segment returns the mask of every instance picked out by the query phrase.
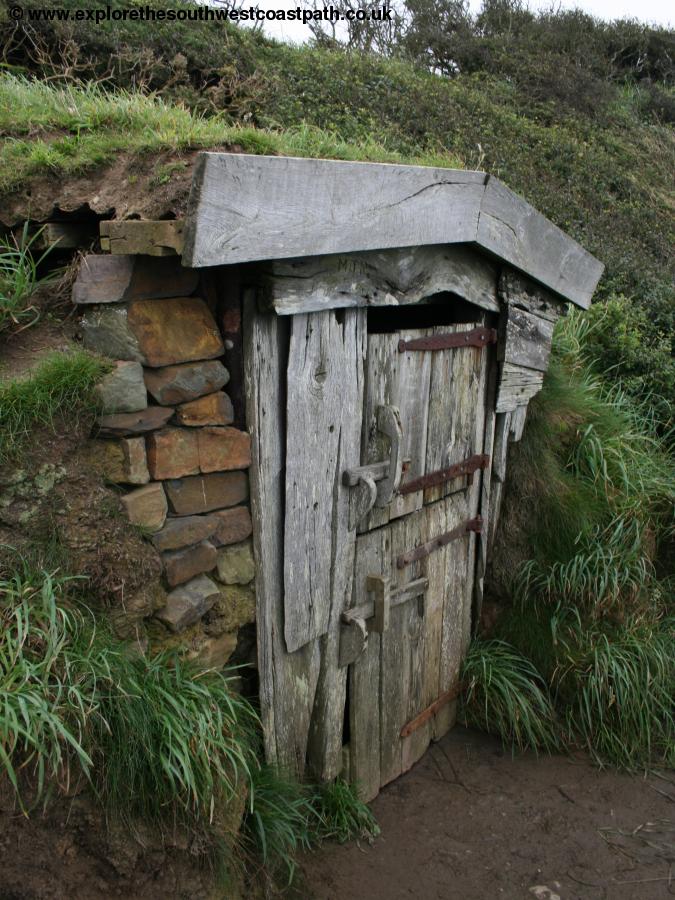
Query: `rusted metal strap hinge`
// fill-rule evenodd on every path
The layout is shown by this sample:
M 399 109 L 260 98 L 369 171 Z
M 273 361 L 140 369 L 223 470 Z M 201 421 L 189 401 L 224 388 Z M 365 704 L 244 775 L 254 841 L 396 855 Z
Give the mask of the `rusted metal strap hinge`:
M 483 521 L 481 515 L 469 520 L 465 521 L 455 528 L 419 546 L 412 550 L 398 556 L 396 562 L 397 568 L 401 569 L 414 562 L 426 557 L 436 550 L 457 539 L 461 538 L 470 532 L 480 533 L 482 531 Z
M 432 335 L 425 337 L 408 340 L 400 339 L 398 345 L 399 352 L 414 351 L 432 351 L 471 346 L 476 347 L 482 347 L 488 344 L 497 342 L 497 330 L 481 326 L 468 332 Z
M 401 729 L 400 734 L 401 738 L 407 737 L 427 722 L 431 718 L 442 708 L 450 702 L 458 697 L 462 691 L 463 686 L 460 682 L 444 693 L 428 707 L 424 710 L 416 717 L 409 722 Z
M 461 462 L 417 478 L 400 486 L 398 494 L 409 494 L 427 488 L 439 485 L 460 476 L 473 474 L 477 470 L 487 468 L 490 462 L 489 454 L 476 454 Z

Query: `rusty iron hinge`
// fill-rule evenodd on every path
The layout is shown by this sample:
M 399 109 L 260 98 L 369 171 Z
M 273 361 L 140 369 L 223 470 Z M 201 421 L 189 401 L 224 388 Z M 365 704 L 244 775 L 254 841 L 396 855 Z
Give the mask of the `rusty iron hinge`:
M 470 532 L 481 533 L 483 525 L 483 520 L 481 516 L 476 516 L 475 518 L 465 521 L 455 528 L 419 546 L 412 550 L 398 556 L 396 562 L 397 568 L 402 569 L 411 563 L 422 559 L 426 557 L 436 550 L 441 548 L 454 540 L 461 538 Z
M 497 342 L 497 330 L 481 326 L 468 332 L 432 335 L 425 337 L 408 340 L 400 339 L 398 345 L 399 352 L 412 351 L 433 351 L 470 346 L 477 347 L 482 347 L 488 344 Z
M 477 470 L 487 468 L 490 462 L 489 454 L 476 454 L 459 463 L 414 479 L 400 486 L 398 492 L 400 494 L 409 494 L 427 488 L 439 485 L 462 475 L 471 475 Z
M 442 708 L 454 699 L 456 699 L 462 691 L 463 685 L 459 682 L 454 686 L 442 694 L 428 707 L 424 710 L 416 717 L 409 722 L 401 729 L 400 734 L 401 738 L 407 737 L 423 725 Z

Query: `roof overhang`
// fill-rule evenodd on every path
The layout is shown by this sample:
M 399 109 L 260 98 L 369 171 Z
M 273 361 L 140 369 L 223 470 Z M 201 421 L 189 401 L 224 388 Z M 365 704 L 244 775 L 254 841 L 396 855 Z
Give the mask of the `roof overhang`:
M 426 245 L 470 243 L 499 258 L 572 303 L 587 309 L 605 266 L 497 178 L 481 172 L 414 166 L 251 155 L 213 152 L 200 154 L 197 160 L 191 189 L 182 260 L 185 266 L 196 267 Z

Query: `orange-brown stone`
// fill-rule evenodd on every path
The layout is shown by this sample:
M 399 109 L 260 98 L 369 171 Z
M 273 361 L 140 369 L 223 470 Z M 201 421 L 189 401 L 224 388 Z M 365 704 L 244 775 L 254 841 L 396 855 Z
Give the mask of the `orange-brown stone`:
M 251 444 L 250 437 L 247 433 L 231 427 L 205 427 L 198 432 L 199 446 L 199 464 L 201 471 L 205 473 L 230 470 L 243 469 L 249 467 L 251 463 Z
M 190 547 L 163 553 L 162 558 L 168 584 L 173 587 L 183 583 L 200 574 L 208 572 L 214 568 L 217 562 L 217 551 L 209 541 L 205 540 L 200 543 Z
M 218 527 L 210 539 L 218 547 L 241 542 L 250 536 L 252 532 L 252 522 L 249 509 L 244 506 L 237 506 L 229 509 L 219 510 L 212 514 L 218 521 Z
M 130 303 L 128 309 L 128 325 L 135 336 L 146 366 L 157 367 L 198 360 L 206 360 L 221 356 L 224 350 L 222 338 L 207 304 L 199 297 L 156 300 L 141 300 Z
M 147 449 L 148 467 L 152 478 L 156 480 L 179 478 L 183 476 L 196 474 L 200 471 L 199 462 L 199 447 L 197 437 L 197 433 L 188 429 L 168 428 L 151 434 L 147 437 Z
M 220 519 L 214 515 L 176 517 L 167 519 L 164 527 L 153 535 L 152 542 L 159 551 L 175 550 L 192 545 L 211 537 L 219 529 L 221 524 Z
M 248 498 L 248 479 L 244 472 L 219 472 L 206 475 L 194 476 L 163 482 L 173 512 L 178 515 L 192 515 L 237 505 Z
M 194 427 L 199 426 L 209 426 L 228 425 L 233 422 L 234 416 L 232 403 L 228 395 L 223 392 L 216 392 L 183 404 L 178 407 L 176 415 L 177 420 L 181 425 Z
M 167 500 L 161 484 L 156 483 L 146 485 L 123 496 L 122 502 L 126 509 L 129 521 L 134 524 L 154 532 L 162 528 L 166 519 L 167 509 Z

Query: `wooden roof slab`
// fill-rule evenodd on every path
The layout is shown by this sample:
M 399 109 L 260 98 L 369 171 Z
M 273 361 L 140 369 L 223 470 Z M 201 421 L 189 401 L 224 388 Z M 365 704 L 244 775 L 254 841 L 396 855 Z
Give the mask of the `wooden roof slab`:
M 197 158 L 190 197 L 182 258 L 183 265 L 195 268 L 255 261 L 291 259 L 429 245 L 472 244 L 512 266 L 571 303 L 587 309 L 605 266 L 496 177 L 481 172 L 416 166 L 208 152 Z

